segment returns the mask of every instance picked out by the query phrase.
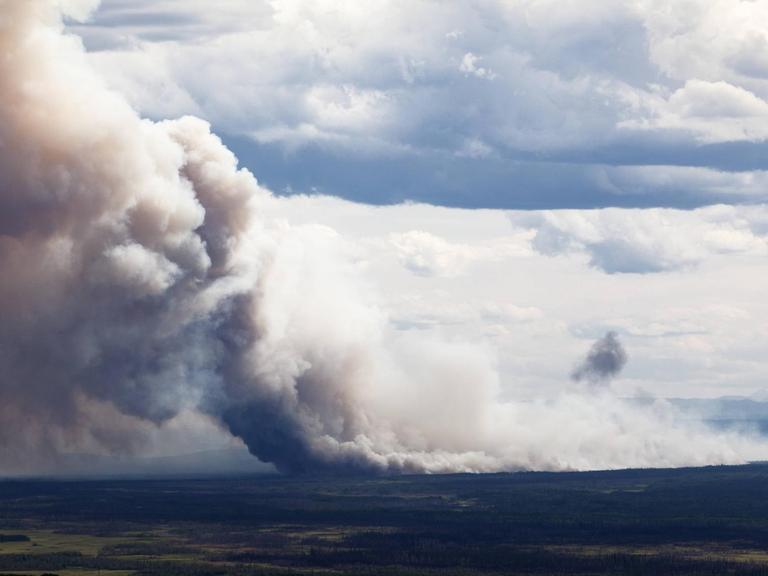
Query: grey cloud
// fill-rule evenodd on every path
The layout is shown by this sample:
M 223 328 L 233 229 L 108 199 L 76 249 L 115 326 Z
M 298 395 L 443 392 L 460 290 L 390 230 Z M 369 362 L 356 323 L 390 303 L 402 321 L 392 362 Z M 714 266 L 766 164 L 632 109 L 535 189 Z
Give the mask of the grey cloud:
M 434 153 L 355 157 L 312 144 L 287 154 L 279 144 L 260 144 L 244 138 L 225 136 L 224 140 L 245 164 L 259 174 L 260 180 L 280 194 L 324 194 L 372 204 L 394 204 L 410 200 L 439 205 L 469 208 L 479 207 L 524 210 L 598 208 L 608 206 L 628 208 L 666 207 L 689 209 L 718 203 L 745 204 L 766 201 L 766 188 L 759 185 L 763 172 L 734 172 L 710 170 L 669 173 L 678 166 L 611 166 L 609 160 L 621 163 L 625 158 L 617 159 L 618 151 L 597 153 L 588 159 L 561 157 L 533 159 L 529 156 L 474 158 Z M 724 150 L 716 146 L 706 158 L 714 157 L 723 151 L 718 161 L 725 164 L 732 154 L 734 163 L 759 165 L 763 148 L 745 145 Z M 655 173 L 667 178 L 654 182 L 650 177 Z M 704 164 L 708 160 L 704 158 L 691 163 Z M 689 161 L 681 157 L 681 165 Z
M 690 79 L 723 80 L 736 89 L 766 96 L 762 86 L 743 81 L 743 62 L 718 44 L 712 48 L 711 74 L 675 55 L 654 2 L 634 3 L 591 0 L 552 12 L 550 3 L 457 2 L 452 4 L 394 3 L 365 14 L 344 4 L 330 11 L 311 1 L 298 5 L 230 0 L 212 15 L 205 2 L 124 3 L 120 0 L 107 0 L 90 24 L 75 29 L 103 49 L 112 38 L 119 44 L 93 59 L 116 87 L 125 90 L 142 111 L 155 119 L 174 115 L 167 103 L 168 86 L 178 93 L 176 112 L 200 112 L 243 153 L 244 163 L 275 189 L 318 190 L 365 202 L 382 203 L 411 199 L 444 205 L 469 207 L 548 208 L 661 206 L 688 208 L 720 202 L 739 203 L 754 197 L 735 186 L 731 194 L 699 188 L 680 174 L 671 174 L 668 184 L 644 189 L 642 179 L 629 172 L 619 193 L 605 192 L 591 175 L 605 164 L 624 166 L 695 166 L 721 170 L 759 170 L 764 168 L 764 137 L 749 129 L 760 123 L 746 120 L 737 131 L 726 119 L 676 117 L 669 98 Z M 680 23 L 681 46 L 702 43 L 707 25 L 723 7 L 696 3 L 696 10 L 708 18 Z M 466 54 L 473 54 L 494 76 L 493 82 L 459 71 Z M 486 154 L 457 163 L 471 142 L 482 142 Z M 722 31 L 738 47 L 739 28 Z M 176 25 L 156 25 L 177 17 Z M 305 23 L 315 32 L 307 37 Z
M 577 382 L 585 380 L 593 384 L 607 383 L 620 374 L 628 360 L 628 356 L 622 345 L 616 332 L 608 332 L 605 336 L 593 344 L 586 357 L 571 374 L 572 379 Z

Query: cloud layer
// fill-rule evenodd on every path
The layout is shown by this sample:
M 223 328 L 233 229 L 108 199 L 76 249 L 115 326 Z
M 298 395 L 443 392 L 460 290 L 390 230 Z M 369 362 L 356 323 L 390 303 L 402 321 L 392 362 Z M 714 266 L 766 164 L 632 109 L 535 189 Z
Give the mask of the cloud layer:
M 368 202 L 385 203 L 411 199 L 453 206 L 519 208 L 643 207 L 648 206 L 689 207 L 721 202 L 764 201 L 768 47 L 765 8 L 761 3 L 699 0 L 667 6 L 654 0 L 582 0 L 563 6 L 550 0 L 461 0 L 453 3 L 302 0 L 229 0 L 213 13 L 205 2 L 106 0 L 91 24 L 74 28 L 85 37 L 94 64 L 145 114 L 157 119 L 192 113 L 209 119 L 245 162 L 277 191 L 321 191 Z M 648 173 L 663 172 L 664 184 L 648 182 Z

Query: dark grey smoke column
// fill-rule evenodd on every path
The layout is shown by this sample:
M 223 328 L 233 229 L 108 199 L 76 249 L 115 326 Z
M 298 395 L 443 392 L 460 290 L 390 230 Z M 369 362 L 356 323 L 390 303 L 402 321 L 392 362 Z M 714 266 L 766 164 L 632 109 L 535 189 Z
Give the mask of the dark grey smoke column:
M 572 373 L 571 378 L 577 382 L 585 380 L 592 384 L 607 383 L 620 373 L 628 361 L 628 356 L 621 343 L 616 332 L 610 331 L 602 338 L 595 342 L 582 362 Z

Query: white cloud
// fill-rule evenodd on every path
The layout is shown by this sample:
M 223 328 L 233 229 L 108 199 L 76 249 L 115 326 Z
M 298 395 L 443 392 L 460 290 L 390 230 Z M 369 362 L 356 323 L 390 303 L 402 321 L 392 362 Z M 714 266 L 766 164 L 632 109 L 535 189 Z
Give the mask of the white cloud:
M 768 238 L 756 232 L 749 219 L 764 217 L 764 209 L 735 208 L 719 206 L 690 212 L 657 209 L 641 210 L 554 211 L 533 214 L 515 213 L 511 215 L 513 224 L 536 229 L 533 246 L 543 254 L 583 253 L 587 255 L 591 265 L 609 273 L 652 273 L 690 268 L 715 255 L 737 253 L 764 256 L 768 253 Z
M 468 138 L 463 144 L 460 149 L 455 152 L 457 156 L 477 159 L 490 157 L 494 154 L 494 150 L 480 139 L 474 138 Z
M 697 128 L 685 123 L 692 118 L 739 115 L 764 116 L 768 83 L 759 77 L 745 75 L 738 70 L 759 68 L 759 49 L 768 34 L 768 14 L 763 3 L 695 0 L 670 6 L 657 0 L 585 0 L 565 5 L 549 1 L 433 4 L 404 2 L 257 1 L 231 0 L 213 15 L 207 3 L 170 0 L 127 4 L 106 0 L 94 26 L 75 29 L 95 43 L 108 37 L 116 44 L 95 59 L 116 85 L 140 84 L 145 70 L 158 63 L 167 77 L 163 84 L 153 71 L 145 96 L 133 91 L 140 104 L 157 101 L 159 85 L 179 87 L 216 122 L 229 129 L 246 128 L 245 132 L 268 130 L 276 125 L 294 126 L 339 120 L 337 113 L 350 113 L 352 124 L 362 116 L 366 122 L 383 101 L 390 101 L 389 121 L 368 125 L 369 135 L 383 131 L 400 142 L 415 140 L 437 114 L 483 101 L 484 113 L 470 126 L 484 138 L 526 149 L 524 135 L 531 139 L 527 147 L 555 148 L 562 142 L 587 142 L 610 137 L 620 122 L 642 124 L 644 116 L 627 107 L 628 93 L 641 100 L 654 100 L 654 85 L 664 85 L 680 125 L 658 122 L 655 127 Z M 450 69 L 455 66 L 466 75 L 504 81 L 452 89 Z M 120 67 L 126 52 L 146 58 L 147 66 Z M 157 23 L 163 23 L 163 38 L 157 38 Z M 572 118 L 568 110 L 580 112 Z
M 768 112 L 768 103 L 747 90 L 733 85 L 723 81 L 709 82 L 694 79 L 688 81 L 684 87 L 674 92 L 669 101 L 671 108 L 682 116 L 708 118 L 706 117 L 727 118 L 764 117 Z
M 668 99 L 658 98 L 648 102 L 651 113 L 649 117 L 636 118 L 620 122 L 619 127 L 648 130 L 661 129 L 672 129 L 688 131 L 696 135 L 697 139 L 703 142 L 754 141 L 765 140 L 768 136 L 768 102 L 745 89 L 723 81 L 711 82 L 695 79 L 687 81 L 685 85 L 671 94 Z
M 393 320 L 400 326 L 406 328 L 430 329 L 452 327 L 464 332 L 478 331 L 487 336 L 494 336 L 514 329 L 522 323 L 541 321 L 544 316 L 543 311 L 534 306 L 521 306 L 507 302 L 487 301 L 472 298 L 457 302 L 450 292 L 443 290 L 429 290 L 423 293 L 412 293 L 392 300 L 390 304 L 392 308 Z
M 662 0 L 636 0 L 635 4 L 648 33 L 650 59 L 671 77 L 678 79 L 699 78 L 712 81 L 719 79 L 729 80 L 738 78 L 739 72 L 731 67 L 734 55 L 742 53 L 745 48 L 753 46 L 755 37 L 765 36 L 767 27 L 768 7 L 764 2 L 756 1 L 733 2 L 729 0 L 691 0 L 684 2 L 669 3 Z
M 483 67 L 479 64 L 482 59 L 482 57 L 476 55 L 471 52 L 467 52 L 463 57 L 459 66 L 459 70 L 466 75 L 472 75 L 482 79 L 492 80 L 497 78 L 497 74 L 490 69 Z
M 499 239 L 480 245 L 452 243 L 438 236 L 422 231 L 415 230 L 400 234 L 390 235 L 390 241 L 396 250 L 401 264 L 415 274 L 422 276 L 454 277 L 465 273 L 471 264 L 480 261 L 494 262 L 503 260 L 511 255 L 526 254 L 526 249 L 513 239 Z
M 438 6 L 428 3 L 327 3 L 322 0 L 236 2 L 211 18 L 207 5 L 165 1 L 160 7 L 144 2 L 128 8 L 106 1 L 102 9 L 111 27 L 111 36 L 123 38 L 120 44 L 94 57 L 102 72 L 118 86 L 143 84 L 144 71 L 153 70 L 144 92 L 129 91 L 137 105 L 155 114 L 162 86 L 178 86 L 218 126 L 241 133 L 259 133 L 280 127 L 314 126 L 322 134 L 324 121 L 338 122 L 337 110 L 358 118 L 361 108 L 369 112 L 388 102 L 387 117 L 367 126 L 367 138 L 386 138 L 401 146 L 421 142 L 428 147 L 443 146 L 447 143 L 424 142 L 424 134 L 435 120 L 445 122 L 449 148 L 470 137 L 525 148 L 549 147 L 577 139 L 581 142 L 610 127 L 603 118 L 613 97 L 605 94 L 603 78 L 575 77 L 536 60 L 536 51 L 548 49 L 545 40 L 551 25 L 548 19 L 532 19 L 530 28 L 522 26 L 527 14 L 503 4 L 488 3 L 482 7 L 466 2 Z M 486 111 L 468 124 L 477 134 L 469 135 L 447 118 L 458 110 L 469 110 L 481 101 Z M 466 75 L 505 81 L 502 87 L 498 82 L 457 88 L 453 85 L 456 68 Z M 153 21 L 170 15 L 190 20 L 162 27 L 168 37 L 155 41 Z M 76 29 L 95 42 L 105 34 L 97 19 L 95 27 Z M 127 52 L 146 61 L 146 65 L 121 66 Z M 561 106 L 567 100 L 585 113 L 580 120 Z M 486 23 L 493 16 L 502 27 L 494 32 Z M 167 76 L 163 83 L 157 79 L 158 69 Z M 599 32 L 591 24 L 586 35 Z M 535 2 L 528 11 L 538 10 Z M 578 29 L 576 20 L 569 28 Z
M 95 10 L 99 3 L 99 0 L 58 0 L 61 7 L 62 13 L 69 17 L 80 21 L 84 20 Z

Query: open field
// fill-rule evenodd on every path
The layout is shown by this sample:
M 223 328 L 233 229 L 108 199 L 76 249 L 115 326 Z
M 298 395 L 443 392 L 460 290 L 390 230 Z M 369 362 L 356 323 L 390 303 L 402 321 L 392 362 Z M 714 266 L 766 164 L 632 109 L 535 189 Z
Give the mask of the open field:
M 364 478 L 334 477 L 290 478 L 271 476 L 195 480 L 9 481 L 0 483 L 0 574 L 78 576 L 98 574 L 115 576 L 144 575 L 369 574 L 507 574 L 768 575 L 768 465 L 662 471 L 629 471 L 598 473 L 425 476 Z

